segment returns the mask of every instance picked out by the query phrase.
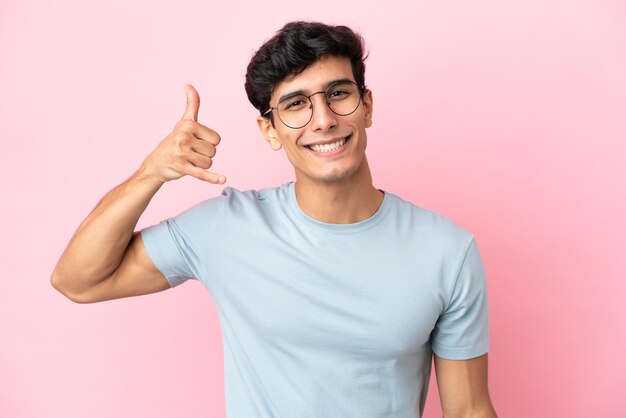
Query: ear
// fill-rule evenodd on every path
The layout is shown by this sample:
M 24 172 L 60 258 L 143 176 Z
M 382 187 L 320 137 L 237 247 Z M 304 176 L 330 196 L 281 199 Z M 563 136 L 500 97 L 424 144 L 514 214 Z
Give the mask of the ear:
M 257 119 L 258 126 L 265 139 L 269 144 L 273 150 L 277 151 L 281 149 L 282 147 L 281 143 L 279 142 L 277 134 L 275 129 L 272 125 L 270 119 L 263 116 L 258 116 Z
M 372 123 L 373 105 L 373 100 L 372 91 L 368 89 L 364 94 L 363 97 L 363 103 L 365 110 L 365 127 L 367 128 L 371 127 Z

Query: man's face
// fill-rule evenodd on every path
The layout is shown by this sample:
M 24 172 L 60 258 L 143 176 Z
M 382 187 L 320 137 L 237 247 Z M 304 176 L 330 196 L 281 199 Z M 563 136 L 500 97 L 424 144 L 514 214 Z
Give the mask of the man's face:
M 259 126 L 265 138 L 274 150 L 284 149 L 289 160 L 295 168 L 297 181 L 334 182 L 348 179 L 354 175 L 359 175 L 359 169 L 364 159 L 367 140 L 365 128 L 370 127 L 372 122 L 372 95 L 368 89 L 356 111 L 346 116 L 340 116 L 332 112 L 326 104 L 325 94 L 316 94 L 310 98 L 313 105 L 313 116 L 307 125 L 298 129 L 289 128 L 283 124 L 274 109 L 274 128 L 265 117 L 258 117 Z M 306 95 L 325 90 L 327 86 L 334 81 L 345 79 L 355 81 L 349 59 L 344 57 L 328 56 L 316 61 L 297 76 L 283 80 L 274 91 L 270 100 L 270 106 L 276 106 L 280 98 L 293 92 L 302 91 Z M 314 150 L 309 146 L 317 144 L 330 144 L 341 140 L 346 140 L 342 146 L 332 151 Z

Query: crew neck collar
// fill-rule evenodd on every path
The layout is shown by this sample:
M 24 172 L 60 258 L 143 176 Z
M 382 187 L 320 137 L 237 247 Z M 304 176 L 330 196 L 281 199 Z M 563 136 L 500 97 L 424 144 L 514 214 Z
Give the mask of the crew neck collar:
M 378 188 L 384 195 L 383 200 L 377 211 L 373 215 L 366 219 L 355 223 L 343 224 L 321 222 L 306 214 L 300 207 L 297 201 L 295 190 L 295 182 L 292 181 L 287 184 L 289 203 L 291 208 L 297 219 L 310 226 L 315 228 L 338 233 L 351 233 L 363 231 L 372 227 L 381 221 L 387 212 L 389 207 L 390 194 L 383 190 Z

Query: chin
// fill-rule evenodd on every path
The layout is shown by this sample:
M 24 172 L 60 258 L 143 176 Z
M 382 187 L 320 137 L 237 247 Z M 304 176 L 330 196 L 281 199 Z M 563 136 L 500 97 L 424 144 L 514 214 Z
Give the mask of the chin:
M 336 170 L 323 174 L 319 173 L 315 176 L 311 177 L 320 182 L 329 184 L 348 180 L 353 177 L 358 170 L 353 168 L 352 169 Z

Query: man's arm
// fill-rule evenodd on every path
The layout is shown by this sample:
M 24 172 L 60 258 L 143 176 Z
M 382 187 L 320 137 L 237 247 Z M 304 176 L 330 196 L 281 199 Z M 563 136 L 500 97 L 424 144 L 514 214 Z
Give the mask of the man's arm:
M 443 415 L 443 418 L 497 418 L 488 393 L 488 354 L 467 360 L 448 360 L 434 355 L 435 368 Z
M 216 132 L 198 123 L 199 94 L 190 84 L 187 88 L 187 106 L 184 114 L 173 130 L 145 160 L 138 171 L 126 181 L 108 193 L 80 225 L 59 260 L 51 278 L 52 286 L 77 303 L 87 303 L 157 292 L 169 288 L 169 284 L 164 276 L 152 262 L 145 249 L 139 233 L 134 231 L 137 222 L 152 198 L 164 183 L 188 175 L 216 184 L 224 183 L 225 177 L 205 170 L 211 166 L 220 138 Z
M 58 262 L 51 278 L 52 285 L 72 301 L 79 303 L 87 303 L 157 292 L 167 289 L 169 285 L 166 279 L 154 265 L 144 249 L 139 233 L 132 233 L 135 225 L 151 199 L 161 186 L 161 182 L 151 181 L 138 172 L 106 195 L 78 228 Z

